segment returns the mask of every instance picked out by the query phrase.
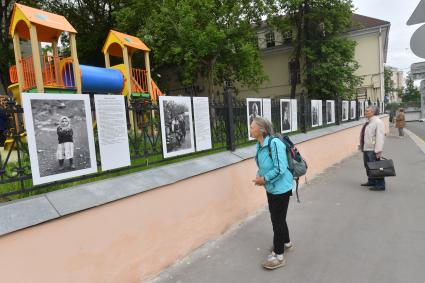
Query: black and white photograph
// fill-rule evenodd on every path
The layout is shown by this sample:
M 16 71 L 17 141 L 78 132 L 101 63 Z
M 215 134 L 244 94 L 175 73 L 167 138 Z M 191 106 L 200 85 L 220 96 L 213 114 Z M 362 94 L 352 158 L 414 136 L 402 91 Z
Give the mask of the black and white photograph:
M 360 101 L 359 106 L 359 117 L 364 117 L 365 103 L 365 101 Z
M 356 117 L 356 101 L 350 101 L 350 119 L 355 119 Z
M 254 118 L 258 116 L 262 116 L 262 99 L 260 98 L 246 98 L 247 110 L 248 138 L 249 140 L 253 140 L 250 135 L 250 126 Z
M 347 121 L 348 119 L 349 105 L 349 101 L 342 101 L 342 121 Z
M 281 122 L 281 133 L 286 133 L 291 131 L 291 117 L 292 119 L 291 110 L 291 100 L 289 99 L 281 99 L 280 102 Z
M 327 100 L 326 103 L 326 123 L 329 124 L 335 123 L 335 101 L 333 100 Z
M 311 121 L 312 127 L 322 126 L 322 101 L 320 100 L 311 100 Z
M 90 102 L 88 95 L 74 94 L 55 94 L 23 93 L 23 104 L 25 116 L 25 121 L 27 129 L 27 135 L 33 179 L 34 185 L 60 180 L 67 178 L 93 173 L 97 171 L 96 158 L 92 125 Z
M 190 153 L 195 151 L 193 125 L 192 118 L 191 97 L 173 96 L 160 96 L 159 99 L 160 112 L 162 136 L 163 154 L 164 158 L 167 158 L 184 154 Z

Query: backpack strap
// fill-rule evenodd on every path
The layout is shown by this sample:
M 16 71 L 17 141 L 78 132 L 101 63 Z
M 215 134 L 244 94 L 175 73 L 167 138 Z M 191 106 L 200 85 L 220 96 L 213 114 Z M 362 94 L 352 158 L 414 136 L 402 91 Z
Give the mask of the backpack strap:
M 293 179 L 296 181 L 296 192 L 297 202 L 300 203 L 299 195 L 298 193 L 299 181 L 299 177 Z
M 275 138 L 277 137 L 275 137 L 270 135 L 268 147 L 269 156 L 272 160 L 271 144 L 272 140 Z

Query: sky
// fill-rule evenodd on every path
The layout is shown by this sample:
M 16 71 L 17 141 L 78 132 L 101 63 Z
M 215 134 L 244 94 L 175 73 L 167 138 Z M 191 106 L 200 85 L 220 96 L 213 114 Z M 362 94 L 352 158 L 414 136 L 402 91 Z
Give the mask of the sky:
M 404 71 L 405 75 L 410 70 L 410 66 L 412 63 L 425 61 L 425 59 L 415 56 L 410 48 L 410 39 L 412 35 L 422 24 L 410 26 L 407 26 L 406 23 L 421 0 L 406 0 L 402 1 L 398 0 L 353 0 L 353 3 L 356 9 L 355 13 L 391 22 L 389 37 L 389 44 L 386 65 L 396 67 Z

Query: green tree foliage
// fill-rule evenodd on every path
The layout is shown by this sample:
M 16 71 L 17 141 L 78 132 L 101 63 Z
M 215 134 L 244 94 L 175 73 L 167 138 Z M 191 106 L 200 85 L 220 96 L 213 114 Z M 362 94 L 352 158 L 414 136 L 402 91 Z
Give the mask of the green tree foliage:
M 392 79 L 392 73 L 393 73 L 391 68 L 389 67 L 385 67 L 384 70 L 384 82 L 385 94 L 388 95 L 393 91 L 395 90 L 394 87 L 394 83 Z
M 98 66 L 104 66 L 104 57 L 101 51 L 109 30 L 116 26 L 116 22 L 113 13 L 127 6 L 130 1 L 122 0 L 75 0 L 71 1 L 67 0 L 45 0 L 43 3 L 43 9 L 55 13 L 59 14 L 65 17 L 77 31 L 77 50 L 80 63 Z M 63 34 L 61 38 L 62 47 L 65 56 L 68 52 L 67 48 L 69 45 L 67 34 Z
M 420 92 L 418 88 L 414 85 L 414 82 L 410 75 L 408 76 L 406 80 L 406 86 L 404 90 L 404 94 L 402 98 L 402 100 L 403 102 L 420 101 Z
M 0 0 L 0 81 L 6 93 L 7 87 L 10 82 L 9 77 L 9 67 L 15 64 L 14 56 L 12 47 L 12 40 L 9 35 L 9 30 L 13 7 L 14 3 L 19 3 L 27 5 L 31 5 L 33 7 L 37 7 L 37 1 L 24 1 Z
M 264 81 L 265 77 L 259 55 L 256 40 L 256 32 L 252 24 L 260 21 L 261 12 L 263 8 L 262 1 L 248 0 L 227 0 L 223 1 L 209 0 L 163 0 L 147 6 L 151 13 L 146 15 L 143 5 L 135 1 L 125 9 L 116 14 L 122 29 L 137 29 L 136 33 L 148 44 L 153 51 L 153 59 L 155 68 L 167 69 L 171 67 L 179 76 L 182 85 L 190 85 L 196 82 L 199 78 L 207 80 L 208 92 L 211 96 L 214 92 L 214 85 L 221 85 L 223 81 L 238 82 L 245 86 L 255 89 Z M 141 15 L 147 16 L 146 20 L 142 20 L 143 24 L 136 24 Z
M 353 6 L 351 0 L 267 0 L 271 8 L 269 22 L 283 33 L 291 29 L 295 34 L 293 44 L 293 61 L 300 65 L 303 73 L 303 82 L 308 91 L 310 97 L 332 98 L 336 94 L 342 97 L 349 98 L 353 96 L 356 88 L 360 85 L 362 79 L 353 73 L 360 67 L 354 59 L 355 42 L 341 35 L 349 30 L 352 24 L 352 12 Z M 295 97 L 296 89 L 296 80 L 291 80 L 291 97 Z

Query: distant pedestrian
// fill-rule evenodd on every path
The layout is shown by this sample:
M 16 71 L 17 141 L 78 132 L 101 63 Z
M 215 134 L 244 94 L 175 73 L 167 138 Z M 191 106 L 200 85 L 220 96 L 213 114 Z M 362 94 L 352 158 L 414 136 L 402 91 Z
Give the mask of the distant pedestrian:
M 403 130 L 406 124 L 405 120 L 405 116 L 404 109 L 402 108 L 400 108 L 397 115 L 396 116 L 396 121 L 395 125 L 399 132 L 399 137 L 403 137 L 404 135 L 404 130 Z
M 369 106 L 365 111 L 365 115 L 368 120 L 363 126 L 361 131 L 360 140 L 360 148 L 363 152 L 363 159 L 366 170 L 368 177 L 368 181 L 360 185 L 365 186 L 369 186 L 370 190 L 377 191 L 385 191 L 385 178 L 370 178 L 368 173 L 367 166 L 367 162 L 372 162 L 381 159 L 384 145 L 385 132 L 384 134 L 384 125 L 380 118 L 376 116 L 377 110 L 377 106 Z
M 59 125 L 57 128 L 58 143 L 57 152 L 57 158 L 59 162 L 59 169 L 61 172 L 64 168 L 64 160 L 67 159 L 69 160 L 69 164 L 71 169 L 75 169 L 73 162 L 74 150 L 73 135 L 73 131 L 71 127 L 71 122 L 69 118 L 65 116 L 62 116 L 59 121 Z
M 288 168 L 288 161 L 286 155 L 286 149 L 284 144 L 280 139 L 271 137 L 273 131 L 271 122 L 261 117 L 255 117 L 250 126 L 250 136 L 258 141 L 257 146 L 256 161 L 258 168 L 257 176 L 253 181 L 255 185 L 264 187 L 266 191 L 273 230 L 274 234 L 273 241 L 273 250 L 266 260 L 262 264 L 265 269 L 274 269 L 286 265 L 286 261 L 283 255 L 285 249 L 291 249 L 293 246 L 290 240 L 286 218 L 290 196 L 292 195 L 293 181 L 293 177 Z

